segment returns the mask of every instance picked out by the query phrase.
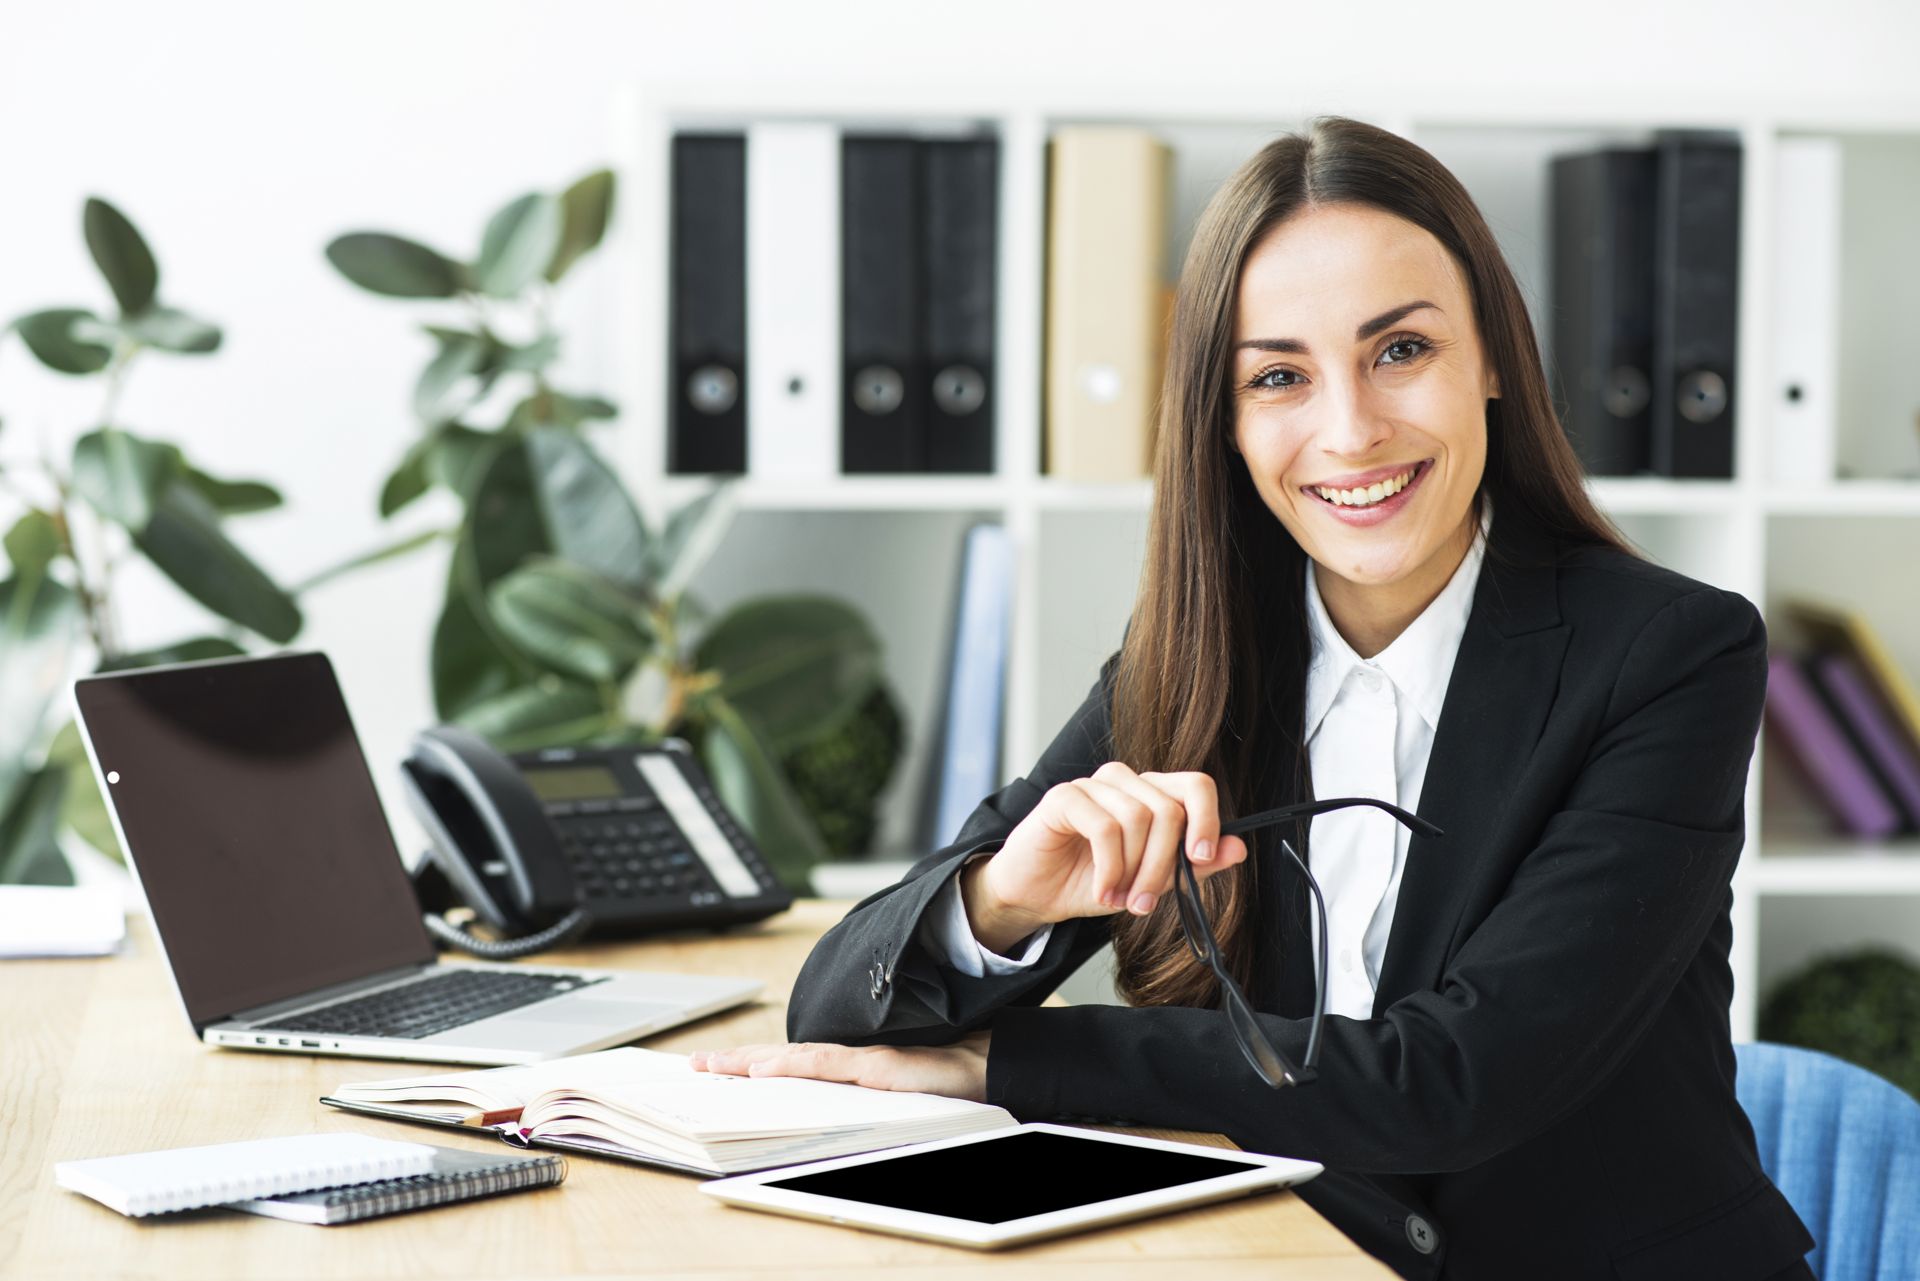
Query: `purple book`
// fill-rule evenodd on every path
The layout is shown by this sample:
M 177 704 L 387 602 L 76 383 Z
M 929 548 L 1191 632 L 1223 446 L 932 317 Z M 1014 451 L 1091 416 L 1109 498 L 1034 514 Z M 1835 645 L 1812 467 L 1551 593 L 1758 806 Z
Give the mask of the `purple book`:
M 1875 693 L 1867 675 L 1853 656 L 1840 651 L 1816 656 L 1812 661 L 1812 675 L 1827 695 L 1830 703 L 1851 729 L 1855 741 L 1910 824 L 1920 823 L 1920 759 Z
M 1900 829 L 1902 818 L 1832 716 L 1804 671 L 1793 657 L 1783 654 L 1770 658 L 1765 712 L 1836 818 L 1851 833 L 1867 837 L 1884 837 Z

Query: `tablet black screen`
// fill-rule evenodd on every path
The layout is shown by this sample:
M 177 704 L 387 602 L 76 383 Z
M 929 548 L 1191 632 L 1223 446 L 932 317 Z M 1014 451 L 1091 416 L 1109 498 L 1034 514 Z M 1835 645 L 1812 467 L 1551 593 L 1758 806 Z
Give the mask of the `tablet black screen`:
M 987 1223 L 999 1223 L 1246 1171 L 1253 1163 L 1223 1155 L 1215 1158 L 1039 1131 L 1018 1134 L 770 1182 L 765 1185 L 869 1204 Z

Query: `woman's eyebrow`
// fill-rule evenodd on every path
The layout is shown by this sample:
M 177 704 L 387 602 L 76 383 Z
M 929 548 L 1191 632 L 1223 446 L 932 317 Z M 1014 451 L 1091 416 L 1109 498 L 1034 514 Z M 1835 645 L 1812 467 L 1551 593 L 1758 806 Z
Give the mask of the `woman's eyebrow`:
M 1362 342 L 1389 328 L 1411 313 L 1424 308 L 1442 311 L 1437 305 L 1425 300 L 1418 300 L 1397 306 L 1361 324 L 1355 331 L 1355 342 Z M 1236 350 L 1252 349 L 1261 351 L 1297 354 L 1307 354 L 1308 346 L 1299 339 L 1258 338 L 1239 343 Z

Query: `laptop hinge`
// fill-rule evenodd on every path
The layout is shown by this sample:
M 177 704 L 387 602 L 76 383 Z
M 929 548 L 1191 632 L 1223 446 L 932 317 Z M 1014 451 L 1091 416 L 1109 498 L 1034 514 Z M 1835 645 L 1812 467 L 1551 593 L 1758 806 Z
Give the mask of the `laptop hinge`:
M 287 1014 L 405 982 L 439 966 L 436 961 L 404 965 L 373 975 L 349 980 L 234 1014 L 219 1022 L 232 1022 L 250 1026 L 272 1022 Z

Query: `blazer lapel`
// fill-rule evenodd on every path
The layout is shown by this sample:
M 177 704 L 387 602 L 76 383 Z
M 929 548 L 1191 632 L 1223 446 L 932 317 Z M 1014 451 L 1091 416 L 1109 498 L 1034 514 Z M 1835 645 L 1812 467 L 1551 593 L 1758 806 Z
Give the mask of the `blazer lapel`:
M 1450 677 L 1416 812 L 1443 830 L 1441 838 L 1412 835 L 1374 1005 L 1375 1015 L 1409 992 L 1431 988 L 1441 975 L 1480 857 L 1495 833 L 1506 797 L 1534 750 L 1556 694 L 1568 632 L 1558 613 L 1553 540 L 1519 514 L 1511 498 L 1496 512 L 1471 611 Z

